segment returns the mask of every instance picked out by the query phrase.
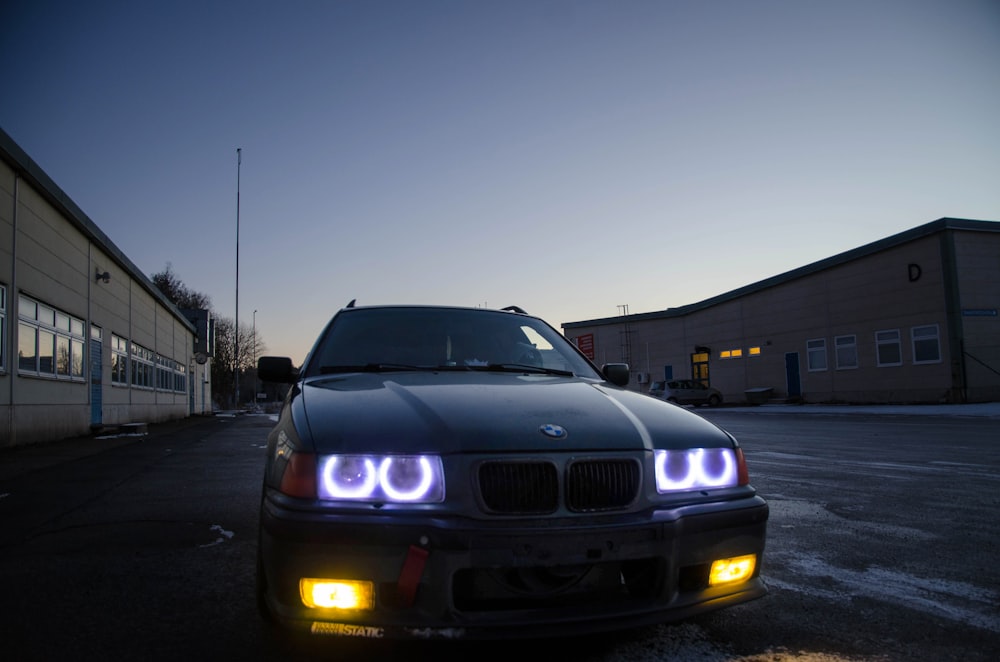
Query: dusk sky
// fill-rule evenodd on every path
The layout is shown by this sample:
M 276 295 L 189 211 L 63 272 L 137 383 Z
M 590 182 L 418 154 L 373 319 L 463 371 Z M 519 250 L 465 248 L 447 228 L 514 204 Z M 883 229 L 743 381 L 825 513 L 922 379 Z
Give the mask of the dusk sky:
M 240 148 L 239 321 L 256 324 L 268 351 L 300 362 L 327 319 L 344 304 L 423 303 L 499 307 L 516 304 L 553 324 L 638 313 L 691 304 L 946 216 L 1000 221 L 1000 0 L 651 1 L 471 0 L 224 2 L 3 0 L 0 4 L 1 126 L 148 277 L 169 265 L 186 286 L 210 297 L 217 315 L 235 316 L 237 148 Z

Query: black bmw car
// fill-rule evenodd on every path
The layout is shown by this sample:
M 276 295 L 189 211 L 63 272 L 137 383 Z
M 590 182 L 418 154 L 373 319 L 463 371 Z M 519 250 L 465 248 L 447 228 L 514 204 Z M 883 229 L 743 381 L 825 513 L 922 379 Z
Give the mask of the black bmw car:
M 353 306 L 354 302 L 334 315 L 300 368 L 280 356 L 259 359 L 260 379 L 291 384 L 278 421 L 269 436 L 260 517 L 257 590 L 262 615 L 282 626 L 324 635 L 382 638 L 478 638 L 552 636 L 630 627 L 679 619 L 758 598 L 766 593 L 760 575 L 769 507 L 750 484 L 744 454 L 733 436 L 688 411 L 626 389 L 630 368 L 622 363 L 596 367 L 554 328 L 516 308 L 501 310 L 429 306 Z

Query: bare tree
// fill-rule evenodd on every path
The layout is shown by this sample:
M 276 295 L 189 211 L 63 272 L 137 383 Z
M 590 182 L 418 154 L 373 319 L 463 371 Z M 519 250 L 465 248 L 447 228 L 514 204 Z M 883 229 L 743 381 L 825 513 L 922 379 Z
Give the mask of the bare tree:
M 234 364 L 234 324 L 232 318 L 222 317 L 215 317 L 215 354 L 212 367 L 213 394 L 220 404 L 238 406 L 242 403 L 235 403 L 235 384 L 234 379 L 236 372 Z M 241 401 L 252 401 L 254 391 L 251 380 L 249 389 L 244 389 L 244 379 L 248 378 L 252 380 L 256 379 L 256 367 L 253 363 L 253 357 L 261 355 L 266 352 L 266 344 L 261 340 L 258 332 L 250 325 L 241 322 L 239 336 L 239 370 L 241 382 Z
M 235 340 L 233 319 L 219 316 L 212 310 L 214 325 L 214 354 L 211 368 L 212 390 L 216 403 L 221 406 L 241 406 L 235 402 L 235 377 L 237 370 L 234 359 Z M 190 289 L 173 273 L 171 264 L 167 263 L 164 270 L 151 276 L 152 283 L 173 303 L 180 309 L 211 309 L 211 300 L 207 295 Z M 250 401 L 255 391 L 252 386 L 256 379 L 256 367 L 253 363 L 253 357 L 262 355 L 267 349 L 254 327 L 241 323 L 239 327 L 239 372 L 242 384 L 249 376 L 251 388 L 246 390 L 248 397 L 240 399 Z
M 168 262 L 163 271 L 152 275 L 151 279 L 154 285 L 173 303 L 180 309 L 211 309 L 211 300 L 207 295 L 190 289 L 175 275 L 172 269 L 172 265 Z

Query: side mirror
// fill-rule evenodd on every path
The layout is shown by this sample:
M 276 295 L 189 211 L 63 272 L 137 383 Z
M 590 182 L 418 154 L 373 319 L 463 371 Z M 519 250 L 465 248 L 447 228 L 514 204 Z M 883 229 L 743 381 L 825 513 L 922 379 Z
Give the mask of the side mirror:
M 299 371 L 294 367 L 290 358 L 286 357 L 261 357 L 258 361 L 258 376 L 262 381 L 282 383 L 293 383 L 298 380 Z
M 623 387 L 629 383 L 630 379 L 630 368 L 628 364 L 624 363 L 603 364 L 601 371 L 607 380 L 613 384 Z

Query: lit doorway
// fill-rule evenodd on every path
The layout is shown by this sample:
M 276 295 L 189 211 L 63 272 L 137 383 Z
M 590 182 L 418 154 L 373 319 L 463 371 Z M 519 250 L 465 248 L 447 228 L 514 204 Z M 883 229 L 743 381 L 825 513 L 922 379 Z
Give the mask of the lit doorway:
M 709 352 L 696 352 L 691 355 L 691 375 L 693 380 L 699 381 L 707 386 L 710 385 L 709 376 Z

